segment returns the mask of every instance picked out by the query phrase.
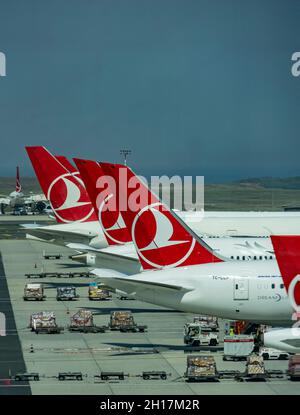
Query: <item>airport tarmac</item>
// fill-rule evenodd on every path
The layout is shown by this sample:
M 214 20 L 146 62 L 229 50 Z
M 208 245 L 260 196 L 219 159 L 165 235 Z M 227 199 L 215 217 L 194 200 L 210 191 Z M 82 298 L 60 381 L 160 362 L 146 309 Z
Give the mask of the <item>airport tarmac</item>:
M 42 226 L 50 225 L 55 223 L 49 216 L 45 215 L 27 215 L 22 216 L 6 215 L 0 215 L 0 239 L 21 239 L 25 238 L 26 229 L 21 227 L 20 224 L 26 224 L 30 223 L 44 225 Z
M 2 214 L 0 216 L 0 224 L 3 222 L 9 225 L 13 223 L 18 223 L 18 224 L 31 222 L 29 223 L 37 223 L 42 222 L 43 224 L 47 224 L 48 222 L 54 224 L 55 222 L 56 224 L 55 219 L 50 218 L 48 214 L 22 215 Z
M 5 274 L 0 277 L 8 282 L 9 298 L 0 298 L 0 312 L 8 301 L 12 306 L 11 311 L 6 308 L 7 313 L 13 313 L 16 326 L 14 331 L 12 316 L 7 317 L 7 337 L 0 337 L 0 345 L 6 341 L 19 343 L 19 348 L 1 347 L 0 394 L 14 393 L 19 394 L 89 394 L 111 395 L 142 394 L 200 395 L 215 394 L 300 394 L 300 383 L 290 381 L 286 379 L 269 380 L 265 382 L 238 382 L 234 380 L 222 380 L 216 383 L 186 383 L 183 377 L 185 371 L 187 354 L 183 342 L 183 326 L 188 321 L 192 321 L 193 315 L 163 308 L 138 301 L 130 300 L 121 301 L 114 294 L 112 300 L 103 302 L 92 302 L 87 299 L 88 284 L 95 278 L 48 278 L 40 280 L 45 286 L 46 302 L 25 302 L 22 297 L 25 284 L 32 280 L 25 279 L 25 273 L 40 272 L 88 270 L 67 258 L 73 252 L 66 248 L 20 239 L 0 240 L 0 248 Z M 144 333 L 121 333 L 117 331 L 94 334 L 71 333 L 66 330 L 60 334 L 43 334 L 37 335 L 28 329 L 29 317 L 35 311 L 54 311 L 59 325 L 67 327 L 71 317 L 79 308 L 85 308 L 93 311 L 96 325 L 108 325 L 110 310 L 132 310 L 136 323 L 148 325 L 148 331 Z M 30 381 L 30 390 L 27 384 L 8 380 L 9 373 L 22 370 L 22 358 L 28 372 L 38 372 L 41 377 L 40 381 Z M 56 287 L 69 284 L 75 286 L 80 296 L 78 301 L 56 302 Z M 209 352 L 214 356 L 219 370 L 244 370 L 245 362 L 223 362 L 221 351 Z M 95 381 L 94 376 L 102 371 L 122 371 L 129 376 L 122 381 Z M 165 370 L 169 375 L 167 380 L 145 380 L 137 376 L 148 370 Z M 81 372 L 84 376 L 82 381 L 60 381 L 56 378 L 59 372 Z M 267 369 L 287 370 L 287 361 L 265 361 Z M 45 260 L 42 255 L 45 248 L 47 253 L 59 253 L 64 256 L 58 260 Z M 7 362 L 19 360 L 19 366 Z

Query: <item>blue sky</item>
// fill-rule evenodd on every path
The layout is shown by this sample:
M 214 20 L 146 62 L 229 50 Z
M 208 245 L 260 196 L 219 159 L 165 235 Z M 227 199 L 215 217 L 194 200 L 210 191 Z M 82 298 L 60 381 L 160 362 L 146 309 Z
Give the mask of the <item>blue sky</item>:
M 181 174 L 204 175 L 206 181 L 223 181 L 247 177 L 299 175 L 300 125 L 300 79 L 291 75 L 291 53 L 300 50 L 300 2 L 296 0 L 281 1 L 271 0 L 65 0 L 0 0 L 0 50 L 7 55 L 7 77 L 0 77 L 0 128 L 1 134 L 0 175 L 14 176 L 14 168 L 19 163 L 23 175 L 34 175 L 24 150 L 24 145 L 46 145 L 53 153 L 107 161 L 121 162 L 119 149 L 132 148 L 131 165 L 139 174 Z

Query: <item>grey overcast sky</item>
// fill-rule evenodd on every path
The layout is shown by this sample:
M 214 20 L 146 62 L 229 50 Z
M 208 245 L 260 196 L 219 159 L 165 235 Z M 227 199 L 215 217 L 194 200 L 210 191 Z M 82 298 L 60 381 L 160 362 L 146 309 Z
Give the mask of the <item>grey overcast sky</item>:
M 23 175 L 34 175 L 24 150 L 24 145 L 46 145 L 53 153 L 107 161 L 120 162 L 119 148 L 132 148 L 131 166 L 140 174 L 182 174 L 205 175 L 205 181 L 222 181 L 248 177 L 300 175 L 300 78 L 291 76 L 292 53 L 300 50 L 300 0 L 42 0 L 0 0 L 0 50 L 7 55 L 7 77 L 0 77 L 0 128 L 1 134 L 0 175 L 13 176 L 15 165 L 20 164 Z

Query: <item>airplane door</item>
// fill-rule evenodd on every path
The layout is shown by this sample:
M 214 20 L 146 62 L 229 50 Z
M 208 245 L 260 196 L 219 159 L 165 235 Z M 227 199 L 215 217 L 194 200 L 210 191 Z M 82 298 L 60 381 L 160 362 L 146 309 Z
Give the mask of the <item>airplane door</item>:
M 248 300 L 249 298 L 249 282 L 248 278 L 236 278 L 234 281 L 234 300 Z
M 235 229 L 227 229 L 226 231 L 226 235 L 229 236 L 236 236 L 237 234 L 237 230 Z

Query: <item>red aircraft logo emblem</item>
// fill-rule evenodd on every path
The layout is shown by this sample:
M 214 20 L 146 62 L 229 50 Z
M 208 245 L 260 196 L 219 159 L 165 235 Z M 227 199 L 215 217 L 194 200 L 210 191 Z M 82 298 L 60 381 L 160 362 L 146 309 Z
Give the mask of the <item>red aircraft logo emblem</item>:
M 154 203 L 145 207 L 136 215 L 132 225 L 132 238 L 139 255 L 146 263 L 155 268 L 170 268 L 178 266 L 184 262 L 189 256 L 193 250 L 196 240 L 186 232 L 183 237 L 180 228 L 176 230 L 173 225 L 174 221 L 172 214 L 160 203 Z
M 110 194 L 100 203 L 98 217 L 103 231 L 107 238 L 117 245 L 123 244 L 130 241 L 130 236 L 127 230 L 126 225 L 119 211 L 115 209 L 109 209 L 108 203 L 112 202 L 113 194 Z M 104 209 L 105 205 L 107 207 Z
M 82 222 L 87 220 L 93 213 L 93 208 L 85 190 L 84 184 L 81 179 L 74 176 L 80 173 L 66 173 L 56 178 L 50 185 L 47 193 L 47 197 L 56 216 L 62 221 L 67 223 L 75 221 Z

